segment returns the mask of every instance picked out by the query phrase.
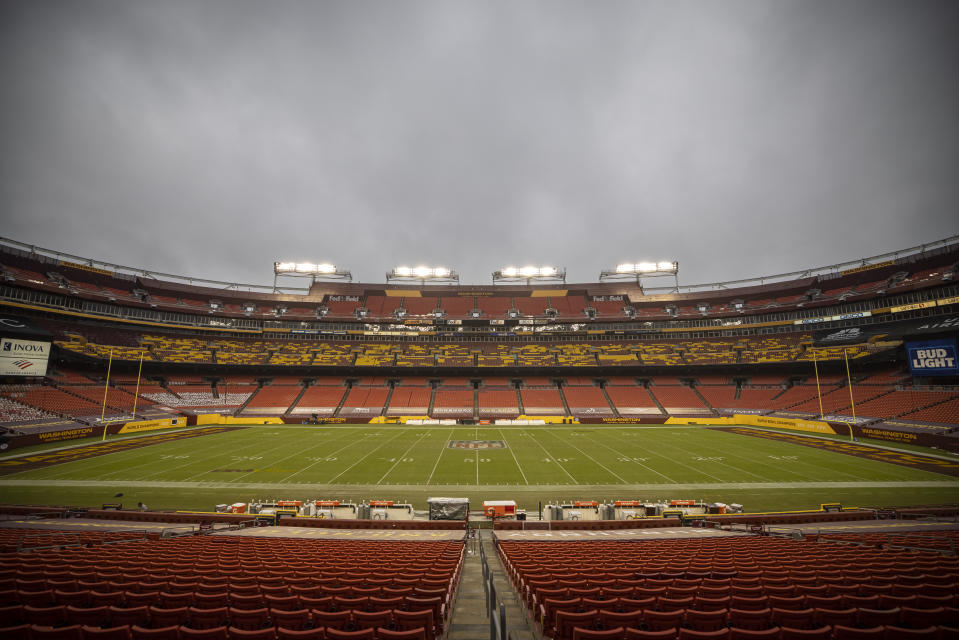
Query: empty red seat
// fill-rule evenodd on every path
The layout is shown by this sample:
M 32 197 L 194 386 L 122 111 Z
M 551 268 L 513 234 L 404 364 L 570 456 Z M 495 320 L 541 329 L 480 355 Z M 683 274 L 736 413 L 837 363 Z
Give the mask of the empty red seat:
M 109 627 L 104 628 L 89 626 L 81 626 L 81 635 L 84 640 L 130 640 L 131 634 L 129 625 L 123 625 L 119 626 Z
M 227 632 L 229 640 L 276 640 L 276 631 L 274 627 L 269 627 L 253 630 L 243 629 L 229 625 Z

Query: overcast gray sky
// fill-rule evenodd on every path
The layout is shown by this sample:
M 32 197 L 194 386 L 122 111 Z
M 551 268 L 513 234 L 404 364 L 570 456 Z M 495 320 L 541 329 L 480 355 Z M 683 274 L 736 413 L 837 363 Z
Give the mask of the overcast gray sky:
M 600 271 L 623 261 L 677 259 L 682 285 L 766 275 L 882 253 L 959 233 L 959 3 L 947 0 L 717 1 L 461 1 L 0 0 L 0 235 L 89 257 L 184 275 L 269 284 L 274 259 L 333 261 L 362 281 L 383 282 L 385 270 L 400 264 L 440 264 L 456 268 L 464 284 L 488 283 L 495 268 L 532 263 L 566 266 L 570 283 L 595 281 Z

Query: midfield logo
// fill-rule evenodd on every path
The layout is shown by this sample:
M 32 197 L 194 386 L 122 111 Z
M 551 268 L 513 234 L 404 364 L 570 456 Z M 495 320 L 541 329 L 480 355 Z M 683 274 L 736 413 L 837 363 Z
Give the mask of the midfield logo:
M 473 450 L 482 449 L 505 449 L 506 447 L 505 442 L 501 440 L 455 440 L 453 441 L 449 441 L 448 448 L 455 449 L 469 449 Z

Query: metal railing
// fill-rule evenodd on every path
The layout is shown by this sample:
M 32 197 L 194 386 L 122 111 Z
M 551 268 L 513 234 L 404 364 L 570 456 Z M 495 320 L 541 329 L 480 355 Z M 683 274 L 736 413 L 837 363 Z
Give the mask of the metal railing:
M 505 604 L 500 600 L 494 583 L 493 576 L 484 547 L 479 544 L 486 611 L 489 620 L 490 640 L 507 640 L 508 636 L 507 629 Z

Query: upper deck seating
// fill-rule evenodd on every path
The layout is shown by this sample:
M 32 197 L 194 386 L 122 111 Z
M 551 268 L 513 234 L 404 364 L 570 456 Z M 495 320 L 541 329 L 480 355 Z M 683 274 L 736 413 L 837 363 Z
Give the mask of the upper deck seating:
M 482 296 L 476 296 L 476 305 L 484 314 L 487 317 L 495 319 L 504 319 L 512 306 L 511 297 L 493 296 L 486 297 Z
M 314 345 L 315 352 L 313 364 L 317 366 L 348 366 L 353 364 L 354 360 L 354 356 L 353 351 L 354 345 L 350 343 L 337 343 L 321 342 Z
M 621 318 L 625 316 L 624 308 L 629 304 L 623 301 L 598 301 L 594 299 L 588 303 L 590 307 L 594 309 L 597 318 Z
M 391 366 L 395 364 L 396 356 L 392 345 L 384 343 L 382 344 L 368 344 L 363 346 L 363 351 L 357 354 L 355 362 L 355 366 Z
M 569 295 L 565 296 L 549 296 L 550 307 L 556 311 L 558 318 L 568 319 L 581 318 L 585 317 L 586 298 L 581 295 Z
M 373 318 L 393 316 L 399 302 L 399 298 L 376 295 L 370 295 L 366 297 L 365 306 L 367 308 L 369 317 Z
M 673 345 L 666 343 L 642 343 L 640 346 L 640 358 L 643 364 L 652 365 L 679 365 L 683 363 L 682 356 L 674 350 Z
M 552 353 L 549 347 L 543 344 L 523 344 L 515 347 L 516 363 L 519 366 L 533 367 L 546 366 L 553 366 L 558 362 L 555 353 Z
M 403 305 L 409 316 L 432 316 L 434 312 L 438 307 L 438 299 L 432 296 L 414 297 L 406 296 L 403 301 Z
M 520 315 L 538 317 L 545 317 L 548 299 L 545 297 L 513 297 L 513 303 L 515 308 L 519 311 Z
M 470 313 L 474 308 L 474 296 L 468 295 L 462 296 L 443 296 L 438 303 L 445 313 L 447 318 L 452 319 L 467 319 Z
M 327 309 L 327 317 L 332 318 L 337 318 L 352 319 L 356 317 L 356 310 L 363 306 L 359 296 L 327 296 L 324 305 Z

